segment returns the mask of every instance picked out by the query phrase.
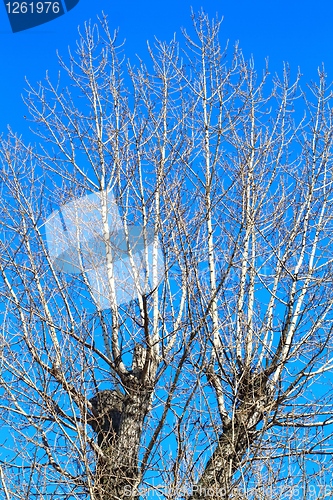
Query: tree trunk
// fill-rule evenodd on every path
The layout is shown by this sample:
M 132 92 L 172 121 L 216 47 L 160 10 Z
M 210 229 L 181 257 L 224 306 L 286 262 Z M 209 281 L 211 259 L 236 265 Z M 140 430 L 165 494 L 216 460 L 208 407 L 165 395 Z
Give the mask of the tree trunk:
M 93 411 L 93 417 L 88 421 L 97 434 L 99 450 L 96 462 L 96 473 L 94 487 L 94 500 L 116 500 L 121 499 L 138 500 L 138 486 L 140 482 L 140 475 L 138 465 L 139 450 L 145 417 L 149 410 L 153 389 L 153 385 L 147 382 L 145 367 L 146 363 L 153 366 L 146 358 L 146 351 L 141 345 L 136 344 L 133 355 L 132 370 L 122 377 L 122 383 L 123 393 L 117 390 L 109 390 L 99 391 L 95 397 L 90 400 Z
M 243 372 L 235 403 L 236 408 L 230 420 L 224 425 L 222 433 L 219 437 L 217 447 L 208 462 L 202 475 L 197 484 L 193 486 L 193 491 L 187 500 L 202 500 L 208 498 L 226 500 L 240 498 L 233 490 L 232 480 L 235 473 L 240 467 L 244 456 L 257 437 L 257 425 L 262 421 L 265 411 L 271 411 L 274 400 L 272 393 L 267 383 L 267 375 L 263 373 L 258 375 L 251 374 L 245 375 Z
M 145 417 L 148 411 L 151 397 L 151 391 L 141 386 L 138 380 L 134 380 L 131 385 L 126 387 L 127 392 L 126 396 L 117 391 L 101 391 L 91 401 L 94 408 L 94 418 L 89 422 L 97 433 L 100 452 L 97 459 L 95 483 L 94 500 L 138 499 L 137 488 L 140 481 L 138 463 L 139 446 Z

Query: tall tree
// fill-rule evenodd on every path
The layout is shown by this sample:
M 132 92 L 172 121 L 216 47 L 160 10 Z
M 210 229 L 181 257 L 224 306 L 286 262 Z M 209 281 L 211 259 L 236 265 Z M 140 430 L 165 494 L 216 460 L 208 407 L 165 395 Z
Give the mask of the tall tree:
M 29 84 L 25 97 L 38 143 L 31 145 L 10 131 L 1 141 L 1 255 L 0 259 L 1 327 L 0 417 L 3 431 L 0 475 L 3 499 L 78 499 L 105 500 L 150 498 L 181 499 L 225 498 L 270 499 L 293 497 L 330 498 L 332 485 L 328 458 L 332 452 L 332 281 L 332 98 L 322 70 L 316 83 L 304 92 L 299 85 L 300 75 L 291 83 L 287 66 L 281 78 L 270 78 L 267 68 L 260 78 L 236 45 L 231 58 L 219 42 L 220 21 L 193 15 L 193 35 L 183 32 L 184 44 L 156 42 L 145 62 L 126 64 L 122 49 L 103 18 L 97 25 L 87 25 L 69 62 L 60 59 L 61 77 L 54 84 L 48 76 L 36 87 Z

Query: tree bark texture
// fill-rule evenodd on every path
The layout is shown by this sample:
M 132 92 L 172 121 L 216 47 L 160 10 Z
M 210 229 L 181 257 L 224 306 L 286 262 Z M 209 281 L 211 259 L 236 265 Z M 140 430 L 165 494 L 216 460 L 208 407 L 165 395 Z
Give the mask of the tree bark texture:
M 231 418 L 224 422 L 222 432 L 219 437 L 217 447 L 208 462 L 197 484 L 193 487 L 193 491 L 187 500 L 205 500 L 209 491 L 209 498 L 217 498 L 226 500 L 240 498 L 232 492 L 233 475 L 240 469 L 242 460 L 248 450 L 254 443 L 258 435 L 257 426 L 263 419 L 266 411 L 271 411 L 274 399 L 268 383 L 267 373 L 255 374 L 244 371 L 241 376 L 235 400 L 235 409 Z
M 126 498 L 135 500 L 139 498 L 137 491 L 140 480 L 138 465 L 138 459 L 140 443 L 145 417 L 149 409 L 153 387 L 143 381 L 143 370 L 146 354 L 145 350 L 136 346 L 131 371 L 122 383 L 125 394 L 117 390 L 106 390 L 100 391 L 90 400 L 93 416 L 89 419 L 89 423 L 96 433 L 99 450 L 96 462 L 96 468 L 94 500 L 114 500 Z

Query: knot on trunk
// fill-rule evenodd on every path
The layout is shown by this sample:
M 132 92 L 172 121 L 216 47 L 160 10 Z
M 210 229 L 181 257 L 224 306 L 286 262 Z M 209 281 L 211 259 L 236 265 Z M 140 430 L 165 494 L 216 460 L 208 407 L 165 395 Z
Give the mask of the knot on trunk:
M 145 366 L 147 354 L 146 348 L 145 348 L 141 345 L 137 343 L 136 343 L 134 348 L 132 364 L 132 368 L 131 372 L 136 378 L 140 380 L 142 376 Z
M 98 392 L 94 397 L 89 400 L 92 406 L 92 417 L 89 418 L 88 423 L 92 426 L 93 430 L 97 433 L 99 446 L 112 444 L 119 434 L 122 415 L 123 414 L 124 396 L 120 391 L 114 390 L 104 390 Z
M 271 389 L 268 380 L 268 376 L 264 373 L 255 374 L 250 372 L 243 372 L 239 379 L 236 395 L 236 413 L 241 413 L 248 418 L 253 412 L 263 412 L 266 407 L 269 406 L 271 399 Z

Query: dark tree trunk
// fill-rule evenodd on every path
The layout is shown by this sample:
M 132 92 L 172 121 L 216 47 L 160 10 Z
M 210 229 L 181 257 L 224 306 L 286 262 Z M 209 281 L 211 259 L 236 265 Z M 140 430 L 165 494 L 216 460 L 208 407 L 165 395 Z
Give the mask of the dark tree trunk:
M 138 382 L 127 388 L 128 395 L 124 396 L 117 391 L 101 391 L 91 401 L 94 408 L 94 418 L 89 422 L 97 434 L 100 452 L 97 458 L 95 485 L 95 500 L 138 499 L 137 489 L 139 482 L 138 458 L 140 442 L 145 418 L 150 404 L 151 391 L 141 387 Z
M 243 373 L 235 403 L 236 408 L 230 420 L 226 422 L 219 437 L 216 449 L 209 460 L 201 477 L 196 485 L 194 485 L 192 494 L 188 496 L 187 500 L 202 500 L 207 498 L 225 500 L 241 498 L 233 490 L 232 482 L 234 474 L 240 468 L 243 458 L 247 451 L 255 441 L 257 436 L 257 426 L 263 419 L 264 413 L 271 410 L 274 400 L 267 384 L 267 377 L 265 373 L 258 375 L 250 374 L 246 377 Z
M 132 367 L 132 371 L 122 378 L 122 387 L 125 393 L 115 390 L 108 390 L 100 391 L 90 400 L 93 416 L 88 421 L 96 433 L 100 451 L 96 460 L 96 469 L 94 487 L 94 500 L 117 500 L 121 499 L 138 500 L 138 486 L 140 482 L 140 477 L 138 465 L 139 450 L 145 417 L 149 410 L 153 389 L 152 385 L 143 381 L 145 350 L 141 347 L 136 346 Z M 138 360 L 138 350 L 140 355 Z

